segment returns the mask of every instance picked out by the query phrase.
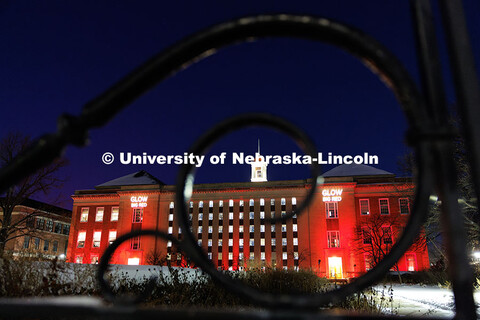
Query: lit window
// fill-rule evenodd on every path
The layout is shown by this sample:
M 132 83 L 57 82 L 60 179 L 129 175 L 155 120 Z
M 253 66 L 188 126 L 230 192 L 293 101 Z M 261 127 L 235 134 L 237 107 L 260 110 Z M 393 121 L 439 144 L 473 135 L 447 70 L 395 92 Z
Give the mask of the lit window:
M 254 219 L 254 212 L 250 212 L 249 214 L 249 218 L 252 219 Z
M 244 200 L 240 200 L 239 202 L 239 206 L 242 207 L 244 206 Z
M 218 239 L 218 246 L 223 246 L 223 240 L 222 239 Z
M 254 246 L 254 239 L 250 239 L 249 242 L 250 246 Z
M 200 213 L 198 215 L 198 220 L 203 220 L 203 215 L 204 214 Z
M 287 239 L 286 238 L 282 238 L 282 246 L 287 246 Z
M 271 245 L 274 246 L 276 245 L 276 238 L 272 238 L 271 241 Z
M 388 199 L 379 199 L 380 213 L 383 214 L 389 214 L 389 204 Z
M 229 207 L 233 207 L 234 203 L 234 202 L 231 198 L 229 201 Z
M 298 245 L 298 238 L 293 238 L 293 245 L 296 246 Z
M 229 212 L 229 220 L 233 220 L 234 216 L 233 212 Z
M 241 251 L 239 254 L 239 260 L 243 260 L 244 255 Z
M 218 217 L 219 220 L 223 220 L 223 213 L 221 212 L 219 212 Z
M 199 208 L 203 208 L 203 201 L 199 201 Z M 193 202 L 190 202 L 190 206 L 193 207 Z
M 222 260 L 223 254 L 222 256 L 222 252 L 219 252 L 218 255 L 218 260 Z
M 228 242 L 228 246 L 233 246 L 233 239 L 229 239 Z
M 416 258 L 415 253 L 410 253 L 405 255 L 406 257 L 407 270 L 410 271 L 416 271 Z
M 340 242 L 339 231 L 327 231 L 327 235 L 328 247 L 331 248 L 339 248 L 340 246 Z
M 209 220 L 213 220 L 213 213 L 209 213 L 208 218 Z
M 119 207 L 112 207 L 111 212 L 111 221 L 118 221 L 119 211 Z
M 173 227 L 168 227 L 168 234 L 172 234 L 173 232 Z
M 199 239 L 197 242 L 199 247 L 200 246 L 202 245 L 202 239 Z
M 243 233 L 244 231 L 244 227 L 245 226 L 241 225 L 239 227 L 239 233 Z
M 261 260 L 265 260 L 265 252 L 261 252 Z
M 116 239 L 117 231 L 115 230 L 110 230 L 109 232 L 109 236 L 108 240 L 110 244 Z
M 298 252 L 294 252 L 294 259 L 297 260 L 299 259 L 299 253 Z
M 208 228 L 208 233 L 212 233 L 213 232 L 213 228 L 214 227 L 210 226 Z
M 95 231 L 93 237 L 93 242 L 92 244 L 94 248 L 96 248 L 100 247 L 101 235 L 102 232 L 100 231 Z
M 95 220 L 96 222 L 100 222 L 103 221 L 104 209 L 103 207 L 97 207 L 96 209 L 96 213 Z
M 212 259 L 212 254 L 210 251 L 208 254 L 208 259 L 212 260 L 210 259 Z
M 281 205 L 286 205 L 286 199 L 285 198 L 281 198 Z
M 363 215 L 368 215 L 370 213 L 369 204 L 369 200 L 367 199 L 361 199 L 359 200 L 360 208 L 360 214 Z
M 262 211 L 260 213 L 260 219 L 264 219 L 265 217 L 265 213 L 266 212 Z
M 231 225 L 229 225 L 228 229 L 229 233 L 233 233 L 233 226 Z
M 182 232 L 182 230 L 180 226 L 178 229 L 178 234 L 181 234 Z
M 223 207 L 223 200 L 219 200 L 219 207 Z
M 82 231 L 78 233 L 77 244 L 77 248 L 84 248 L 85 245 L 86 233 L 85 231 Z
M 173 221 L 174 215 L 173 214 L 169 214 L 169 218 L 168 221 Z
M 221 233 L 223 233 L 223 226 L 219 226 L 218 228 L 218 232 Z
M 209 207 L 213 207 L 213 202 L 211 199 L 209 202 Z
M 328 218 L 338 218 L 338 203 L 336 202 L 325 202 L 326 212 L 327 219 Z
M 265 201 L 262 197 L 260 200 L 260 205 L 263 206 L 265 205 Z
M 251 225 L 249 229 L 251 234 L 252 233 L 254 232 L 254 225 Z
M 295 197 L 292 197 L 292 205 L 296 205 L 297 204 L 296 199 Z
M 254 206 L 254 199 L 250 199 L 249 202 L 249 206 L 252 206 L 250 207 Z
M 140 259 L 138 258 L 128 258 L 128 265 L 139 265 L 140 263 Z
M 239 219 L 243 219 L 244 217 L 244 212 L 239 212 Z M 232 218 L 233 220 L 233 216 L 232 214 Z
M 403 214 L 408 214 L 410 213 L 409 204 L 409 199 L 407 198 L 400 198 L 399 201 L 400 213 Z
M 228 258 L 229 260 L 233 260 L 233 253 L 231 252 L 228 254 Z
M 275 225 L 273 225 L 275 224 L 271 225 L 271 232 L 275 232 Z
M 265 239 L 263 238 L 260 239 L 260 244 L 261 246 L 265 246 Z
M 212 239 L 208 239 L 208 246 L 211 247 L 212 245 Z
M 253 260 L 254 258 L 254 252 L 250 252 L 249 257 L 250 260 Z
M 282 253 L 282 258 L 283 260 L 287 260 L 288 256 L 287 258 L 287 253 L 285 252 Z
M 133 217 L 132 222 L 135 223 L 142 223 L 143 219 L 143 208 L 134 208 L 133 213 Z
M 239 247 L 242 248 L 244 244 L 244 239 L 239 239 Z
M 83 263 L 83 257 L 79 255 L 77 255 L 75 259 L 75 263 Z
M 171 209 L 175 208 L 174 207 L 174 202 L 170 202 L 169 207 Z
M 87 222 L 88 220 L 89 208 L 83 208 L 82 207 L 81 212 L 80 222 Z
M 272 219 L 275 218 L 275 212 L 272 211 L 271 213 L 271 217 Z
M 172 247 L 172 242 L 171 241 L 167 241 L 167 247 Z
M 282 232 L 286 232 L 287 231 L 286 224 L 282 224 L 281 229 Z
M 298 229 L 297 224 L 293 224 L 293 231 L 296 232 L 297 232 Z
M 91 264 L 98 264 L 99 258 L 99 256 L 97 255 L 91 255 Z

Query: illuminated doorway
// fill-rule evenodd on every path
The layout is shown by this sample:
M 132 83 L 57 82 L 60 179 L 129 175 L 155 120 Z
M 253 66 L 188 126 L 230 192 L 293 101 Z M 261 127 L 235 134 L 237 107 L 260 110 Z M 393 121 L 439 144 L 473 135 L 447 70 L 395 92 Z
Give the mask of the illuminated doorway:
M 342 262 L 342 258 L 340 257 L 328 257 L 329 277 L 330 278 L 338 279 L 342 279 L 343 277 Z

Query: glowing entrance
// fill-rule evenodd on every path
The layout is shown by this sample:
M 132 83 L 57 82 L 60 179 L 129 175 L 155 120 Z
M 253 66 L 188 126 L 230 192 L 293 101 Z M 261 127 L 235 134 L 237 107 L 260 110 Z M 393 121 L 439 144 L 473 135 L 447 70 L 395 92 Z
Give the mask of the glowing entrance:
M 340 257 L 328 257 L 329 279 L 330 278 L 341 279 L 343 278 L 342 263 L 342 258 Z

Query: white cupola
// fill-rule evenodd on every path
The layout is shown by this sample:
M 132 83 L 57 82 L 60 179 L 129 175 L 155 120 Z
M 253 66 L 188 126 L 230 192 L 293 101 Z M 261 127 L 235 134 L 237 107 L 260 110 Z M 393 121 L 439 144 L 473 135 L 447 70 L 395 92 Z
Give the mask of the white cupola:
M 258 151 L 255 155 L 255 161 L 251 163 L 251 182 L 266 182 L 267 180 L 267 164 L 263 156 L 261 156 L 260 151 L 260 142 L 258 139 Z

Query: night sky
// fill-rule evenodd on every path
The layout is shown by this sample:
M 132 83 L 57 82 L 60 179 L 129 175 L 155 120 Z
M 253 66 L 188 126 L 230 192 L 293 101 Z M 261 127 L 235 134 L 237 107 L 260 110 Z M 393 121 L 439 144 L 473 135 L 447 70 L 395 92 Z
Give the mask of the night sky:
M 91 144 L 85 148 L 68 147 L 65 155 L 71 164 L 59 173 L 68 180 L 61 192 L 60 206 L 71 208 L 70 196 L 76 189 L 88 189 L 114 178 L 144 169 L 169 185 L 175 182 L 177 165 L 121 165 L 118 160 L 118 152 L 147 153 L 151 155 L 182 155 L 198 136 L 222 119 L 246 112 L 267 112 L 286 118 L 306 131 L 315 142 L 320 152 L 344 155 L 368 153 L 378 155 L 380 162 L 378 168 L 398 174 L 397 160 L 408 151 L 403 138 L 407 124 L 393 93 L 355 58 L 329 45 L 296 39 L 277 38 L 231 46 L 181 72 L 162 83 L 133 103 L 104 128 L 91 131 Z M 413 32 L 408 1 L 201 1 L 0 1 L 0 102 L 3 113 L 0 117 L 0 138 L 14 130 L 35 137 L 56 130 L 56 119 L 64 112 L 78 116 L 83 106 L 150 57 L 187 36 L 204 28 L 233 18 L 264 13 L 293 13 L 327 17 L 356 27 L 372 35 L 396 55 L 419 84 L 419 79 L 415 53 Z M 259 128 L 239 131 L 224 138 L 211 151 L 211 155 L 224 151 L 229 155 L 233 152 L 254 153 L 260 138 L 262 154 L 288 154 L 299 150 L 294 143 L 282 134 Z M 249 165 L 205 165 L 199 168 L 196 183 L 250 181 Z M 480 62 L 480 2 L 469 0 L 465 4 L 475 57 Z M 299 179 L 309 177 L 306 166 L 269 165 L 268 180 Z M 444 63 L 449 105 L 455 101 L 442 37 L 441 52 Z M 102 164 L 101 157 L 104 152 L 112 152 L 117 159 L 112 165 Z M 52 195 L 40 199 L 57 198 Z M 323 171 L 333 168 L 327 165 Z

